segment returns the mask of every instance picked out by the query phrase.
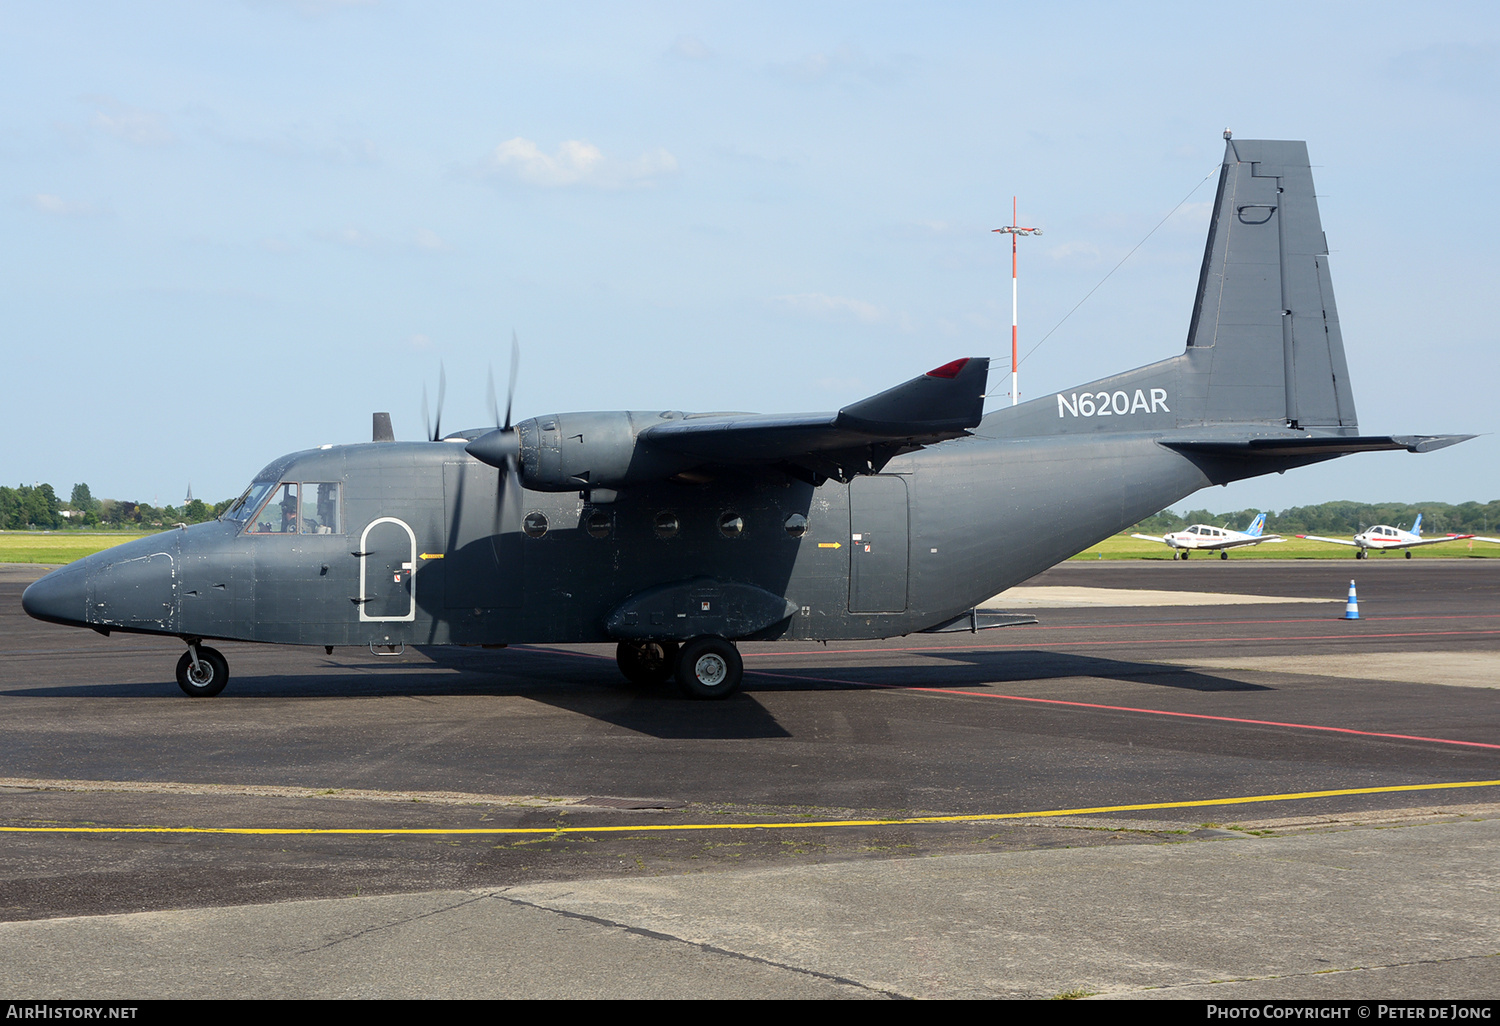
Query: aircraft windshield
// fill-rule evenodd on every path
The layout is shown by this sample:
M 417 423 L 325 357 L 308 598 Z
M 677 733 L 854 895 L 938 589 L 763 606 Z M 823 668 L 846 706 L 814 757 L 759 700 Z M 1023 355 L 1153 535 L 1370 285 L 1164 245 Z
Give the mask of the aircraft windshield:
M 246 490 L 222 515 L 222 519 L 240 522 L 247 520 L 259 506 L 261 501 L 269 490 L 275 486 L 275 482 L 253 482 Z

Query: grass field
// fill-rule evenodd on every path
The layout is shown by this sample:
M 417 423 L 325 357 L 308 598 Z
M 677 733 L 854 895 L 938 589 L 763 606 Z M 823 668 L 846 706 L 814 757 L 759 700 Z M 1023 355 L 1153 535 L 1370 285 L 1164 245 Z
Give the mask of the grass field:
M 62 564 L 146 535 L 125 532 L 77 533 L 69 532 L 0 532 L 0 563 Z M 1353 547 L 1294 540 L 1278 543 L 1269 543 L 1232 550 L 1229 559 L 1353 559 Z M 1172 551 L 1163 544 L 1132 539 L 1127 535 L 1117 535 L 1072 558 L 1076 560 L 1172 559 Z M 1413 549 L 1414 558 L 1500 558 L 1500 545 L 1461 541 Z M 1403 559 L 1400 551 L 1370 555 L 1374 559 Z M 1218 559 L 1217 553 L 1197 552 L 1193 559 Z
M 0 563 L 25 563 L 64 564 L 91 554 L 152 533 L 115 532 L 86 533 L 82 532 L 2 531 L 0 535 Z
M 1293 539 L 1278 543 L 1266 543 L 1229 550 L 1229 560 L 1252 559 L 1354 559 L 1355 547 Z M 1078 560 L 1160 559 L 1170 561 L 1174 554 L 1165 544 L 1134 539 L 1126 535 L 1116 535 L 1072 558 Z M 1459 541 L 1413 548 L 1413 558 L 1500 558 L 1500 545 L 1478 542 Z M 1402 550 L 1382 553 L 1371 552 L 1370 559 L 1405 559 Z M 1191 559 L 1220 559 L 1217 552 L 1200 551 L 1192 554 Z

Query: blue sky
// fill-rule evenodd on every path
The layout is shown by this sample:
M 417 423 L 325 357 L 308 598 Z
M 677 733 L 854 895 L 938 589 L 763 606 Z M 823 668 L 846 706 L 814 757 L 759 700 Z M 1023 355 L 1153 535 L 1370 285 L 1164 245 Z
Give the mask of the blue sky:
M 1309 141 L 1361 426 L 1368 433 L 1495 431 L 1496 111 L 1500 109 L 1500 17 L 1492 5 L 1270 4 L 1227 10 L 1200 5 L 600 4 L 539 5 L 294 2 L 92 4 L 0 2 L 0 326 L 7 384 L 0 408 L 0 482 L 90 483 L 94 494 L 159 502 L 235 495 L 261 466 L 286 451 L 368 438 L 371 411 L 390 410 L 399 438 L 421 435 L 421 391 L 447 366 L 446 427 L 486 424 L 485 369 L 505 380 L 512 329 L 522 341 L 517 417 L 576 409 L 831 410 L 961 355 L 1009 356 L 1009 246 L 989 229 L 1009 221 L 1011 195 L 1044 236 L 1022 241 L 1021 349 L 1028 350 L 1186 195 L 1189 200 L 1021 367 L 1022 397 L 1041 395 L 1181 351 L 1225 126 L 1239 136 Z M 1190 506 L 1279 508 L 1334 499 L 1459 502 L 1500 498 L 1500 447 L 1492 434 L 1441 453 L 1368 455 L 1190 496 Z

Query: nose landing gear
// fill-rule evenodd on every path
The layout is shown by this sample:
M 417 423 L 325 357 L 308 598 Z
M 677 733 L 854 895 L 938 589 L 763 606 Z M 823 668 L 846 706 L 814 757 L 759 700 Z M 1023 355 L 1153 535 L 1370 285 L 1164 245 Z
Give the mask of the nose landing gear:
M 191 697 L 212 697 L 222 692 L 228 681 L 229 674 L 227 661 L 219 651 L 199 644 L 195 641 L 188 641 L 188 649 L 178 661 L 176 669 L 177 682 L 182 691 Z

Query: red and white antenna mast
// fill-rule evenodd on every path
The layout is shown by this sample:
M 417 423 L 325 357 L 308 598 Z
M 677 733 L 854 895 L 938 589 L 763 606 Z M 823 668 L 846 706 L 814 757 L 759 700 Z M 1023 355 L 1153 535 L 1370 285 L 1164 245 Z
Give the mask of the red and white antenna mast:
M 1016 197 L 1013 196 L 1013 214 L 1012 225 L 992 230 L 994 232 L 1010 234 L 1012 238 L 1012 289 L 1013 307 L 1012 330 L 1012 382 L 1011 393 L 1013 406 L 1019 403 L 1018 382 L 1018 340 L 1017 265 L 1017 237 L 1023 235 L 1042 235 L 1041 229 L 1033 227 L 1019 227 L 1017 223 L 1016 204 Z

